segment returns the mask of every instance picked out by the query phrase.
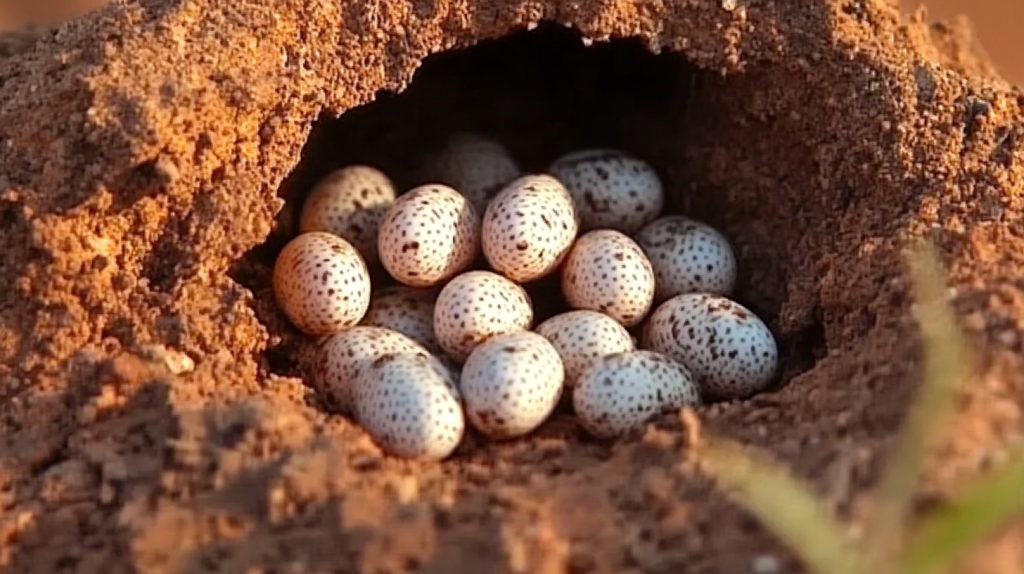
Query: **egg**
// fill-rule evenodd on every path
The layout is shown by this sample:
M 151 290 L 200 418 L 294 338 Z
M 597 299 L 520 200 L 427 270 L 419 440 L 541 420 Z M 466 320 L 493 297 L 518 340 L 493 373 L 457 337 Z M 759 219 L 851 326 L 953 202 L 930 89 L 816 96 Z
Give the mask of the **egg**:
M 379 357 L 359 376 L 355 389 L 355 409 L 359 423 L 382 449 L 396 457 L 427 461 L 440 461 L 451 455 L 461 442 L 465 431 L 465 418 L 457 385 L 450 372 L 428 356 L 403 353 L 389 353 Z
M 564 366 L 566 388 L 572 388 L 579 377 L 589 366 L 605 356 L 634 350 L 635 346 L 631 334 L 619 322 L 599 312 L 587 310 L 578 310 L 561 313 L 550 318 L 535 327 L 534 332 L 546 338 L 556 349 Z
M 538 428 L 551 414 L 558 403 L 562 393 L 564 378 L 563 365 L 556 349 L 547 339 L 529 330 L 494 336 L 475 347 L 463 366 L 461 384 L 466 416 L 474 427 L 492 439 L 508 439 L 522 436 Z
M 701 386 L 706 396 L 721 400 L 746 398 L 766 389 L 774 377 L 778 364 L 778 348 L 775 338 L 763 321 L 748 309 L 726 297 L 712 294 L 698 293 L 677 295 L 657 307 L 643 328 L 642 347 L 664 354 L 686 365 Z
M 663 184 L 655 169 L 645 161 L 618 150 L 608 149 L 587 149 L 566 154 L 555 160 L 548 169 L 549 173 L 564 184 L 576 205 L 581 222 L 581 232 L 597 229 L 614 229 L 630 236 L 660 215 L 665 204 Z
M 394 279 L 411 287 L 430 287 L 442 283 L 470 266 L 480 252 L 480 223 L 478 213 L 466 198 L 450 187 L 438 184 L 427 184 L 413 189 L 399 197 L 385 214 L 380 226 L 378 238 L 378 250 L 383 266 Z
M 561 273 L 561 288 L 570 308 L 598 311 L 611 317 L 626 327 L 632 327 L 641 323 L 651 309 L 655 290 L 655 278 L 653 269 L 645 254 L 633 240 L 621 232 L 607 229 L 589 231 L 579 237 L 564 262 Z
M 371 281 L 367 266 L 355 247 L 346 240 L 326 232 L 310 232 L 299 235 L 286 244 L 275 261 L 273 273 L 273 289 L 278 305 L 295 327 L 309 335 L 320 336 L 336 333 L 356 325 L 367 311 L 371 295 Z
M 533 321 L 533 311 L 531 302 L 526 292 L 522 287 L 506 278 L 491 271 L 475 270 L 458 275 L 442 288 L 435 302 L 434 313 L 434 332 L 442 349 L 457 361 L 464 361 L 475 347 L 492 336 L 530 329 Z
M 637 431 L 657 415 L 687 406 L 697 406 L 701 404 L 700 388 L 686 367 L 662 354 L 644 350 L 635 350 L 603 356 L 592 363 L 581 375 L 573 392 L 573 407 L 581 425 L 589 433 L 598 438 L 610 438 Z
M 433 353 L 443 352 L 437 340 L 433 327 L 434 301 L 438 292 L 432 289 L 415 288 L 402 285 L 391 285 L 377 290 L 371 299 L 369 307 L 361 323 L 363 325 L 385 327 L 406 335 L 420 344 Z
M 445 145 L 426 166 L 426 177 L 448 185 L 457 190 L 471 201 L 478 213 L 482 214 L 490 201 L 504 186 L 521 175 L 521 171 L 515 160 L 502 144 L 488 137 L 473 133 L 458 133 L 451 137 Z
M 429 352 L 425 347 L 409 337 L 395 330 L 377 326 L 364 326 L 360 325 L 328 337 L 321 341 L 317 349 L 312 371 L 312 386 L 322 396 L 333 411 L 347 415 L 353 414 L 354 392 L 357 379 L 380 357 L 387 354 L 409 354 L 429 356 Z
M 731 245 L 723 234 L 711 226 L 684 216 L 673 215 L 660 218 L 648 224 L 635 235 L 634 239 L 647 256 L 654 270 L 656 281 L 655 302 L 661 302 L 676 295 L 687 293 L 709 293 L 729 296 L 734 289 L 737 277 L 737 261 Z
M 494 270 L 519 283 L 531 282 L 552 273 L 562 261 L 576 238 L 578 223 L 572 199 L 559 181 L 548 175 L 526 175 L 512 182 L 496 195 L 487 208 L 482 221 L 482 251 L 487 261 Z
M 323 231 L 339 236 L 352 244 L 362 256 L 369 268 L 378 264 L 377 237 L 381 219 L 396 199 L 396 192 L 393 184 L 386 174 L 374 167 L 363 165 L 352 165 L 334 171 L 322 180 L 311 190 L 302 207 L 299 226 L 300 232 Z

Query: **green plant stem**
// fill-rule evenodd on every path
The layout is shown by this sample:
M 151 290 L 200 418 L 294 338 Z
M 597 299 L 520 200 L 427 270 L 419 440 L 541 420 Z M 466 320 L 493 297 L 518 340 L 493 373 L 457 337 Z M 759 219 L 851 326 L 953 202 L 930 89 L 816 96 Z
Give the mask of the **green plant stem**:
M 851 574 L 857 556 L 852 546 L 847 540 L 840 525 L 815 496 L 810 487 L 797 480 L 781 464 L 747 450 L 742 445 L 725 439 L 704 435 L 697 453 L 704 467 L 734 499 L 757 517 L 770 531 L 793 551 L 811 570 L 820 574 Z
M 941 267 L 934 250 L 923 248 L 912 253 L 908 260 L 910 274 L 916 294 L 916 314 L 920 327 L 924 351 L 924 380 L 908 413 L 904 429 L 890 455 L 873 505 L 874 509 L 865 527 L 865 563 L 860 571 L 886 573 L 895 565 L 896 553 L 903 542 L 904 526 L 932 438 L 953 412 L 956 388 L 971 373 L 965 343 L 948 306 Z
M 902 560 L 901 574 L 947 574 L 980 544 L 1017 516 L 1024 513 L 1024 447 L 1019 447 L 1013 451 L 1008 463 L 976 481 L 959 493 L 955 502 L 931 515 L 922 522 L 911 539 Z

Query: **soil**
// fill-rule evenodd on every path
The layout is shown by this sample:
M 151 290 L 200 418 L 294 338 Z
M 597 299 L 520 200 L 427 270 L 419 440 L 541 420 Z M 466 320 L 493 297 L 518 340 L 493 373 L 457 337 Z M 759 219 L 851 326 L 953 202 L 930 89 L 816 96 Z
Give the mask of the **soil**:
M 1024 94 L 1000 78 L 964 28 L 901 15 L 892 3 L 870 0 L 673 2 L 530 1 L 302 2 L 143 0 L 117 2 L 56 28 L 5 41 L 0 57 L 0 279 L 0 572 L 128 572 L 719 573 L 750 572 L 756 556 L 775 555 L 784 573 L 802 569 L 754 520 L 717 493 L 688 460 L 681 424 L 667 415 L 641 435 L 610 443 L 587 439 L 570 417 L 561 414 L 528 439 L 493 445 L 473 436 L 444 464 L 417 464 L 386 458 L 352 422 L 327 412 L 301 379 L 310 344 L 276 311 L 268 280 L 273 256 L 293 230 L 295 210 L 314 179 L 343 162 L 375 162 L 405 187 L 415 180 L 417 160 L 449 132 L 471 128 L 503 139 L 527 167 L 541 167 L 556 154 L 581 145 L 622 147 L 657 166 L 672 196 L 672 208 L 715 224 L 734 241 L 743 271 L 737 298 L 766 318 L 785 354 L 779 388 L 752 399 L 703 407 L 698 416 L 712 430 L 770 451 L 812 484 L 845 516 L 857 518 L 918 381 L 920 349 L 900 254 L 905 241 L 925 236 L 938 244 L 950 274 L 950 298 L 976 350 L 980 374 L 963 389 L 957 419 L 936 449 L 922 485 L 922 509 L 939 503 L 958 482 L 998 463 L 1023 428 L 1024 202 Z M 1007 574 L 1024 568 L 1024 525 L 1006 531 L 962 571 Z M 545 19 L 570 26 L 542 26 L 527 35 L 520 28 Z M 585 51 L 576 34 L 595 40 Z
M 1010 81 L 1019 85 L 1024 81 L 1024 61 L 1019 56 L 1024 47 L 1024 37 L 1016 33 L 1017 29 L 1016 23 L 1024 16 L 1024 4 L 1010 0 L 930 0 L 925 2 L 928 19 L 944 26 L 973 30 L 971 41 L 975 43 L 973 50 L 988 55 L 1003 77 Z M 901 0 L 907 10 L 916 10 L 923 3 L 913 0 Z

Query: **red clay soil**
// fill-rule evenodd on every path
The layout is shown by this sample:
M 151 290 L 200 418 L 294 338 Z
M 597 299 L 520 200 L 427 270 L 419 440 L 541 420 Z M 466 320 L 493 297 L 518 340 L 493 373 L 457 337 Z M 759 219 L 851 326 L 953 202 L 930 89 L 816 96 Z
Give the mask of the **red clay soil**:
M 372 122 L 347 113 L 307 155 L 307 175 L 362 150 L 395 171 L 446 130 L 481 125 L 537 166 L 590 135 L 629 148 L 659 167 L 679 209 L 719 226 L 734 240 L 743 272 L 738 298 L 765 316 L 784 349 L 784 387 L 750 400 L 702 408 L 699 416 L 710 429 L 770 450 L 819 488 L 843 515 L 858 515 L 918 380 L 920 351 L 899 253 L 905 239 L 927 236 L 939 244 L 950 273 L 950 298 L 977 349 L 982 374 L 963 389 L 959 415 L 930 466 L 921 501 L 936 501 L 957 482 L 997 463 L 1020 431 L 1024 388 L 1022 353 L 1024 94 L 1001 80 L 958 30 L 902 18 L 893 4 L 872 0 L 738 1 L 362 2 L 139 0 L 119 2 L 13 47 L 0 60 L 0 359 L 0 572 L 163 573 L 222 572 L 505 573 L 749 573 L 755 556 L 776 554 L 785 573 L 802 570 L 757 523 L 718 494 L 688 461 L 680 423 L 668 415 L 639 437 L 613 442 L 588 440 L 569 417 L 559 416 L 530 439 L 497 445 L 472 437 L 451 462 L 426 465 L 388 459 L 347 419 L 327 414 L 297 376 L 305 341 L 280 317 L 268 289 L 269 261 L 302 194 L 302 175 L 289 179 L 319 118 L 371 102 L 380 90 L 402 90 L 427 55 L 502 36 L 540 19 L 570 24 L 589 38 L 640 37 L 651 49 L 676 52 L 700 73 L 670 58 L 652 66 L 664 98 L 629 92 L 631 85 L 593 85 L 606 103 L 579 113 L 544 82 L 566 85 L 566 77 L 515 83 L 478 69 L 487 91 L 439 71 L 422 89 L 419 109 L 396 98 Z M 994 540 L 963 572 L 1015 573 L 1024 568 L 1022 528 Z

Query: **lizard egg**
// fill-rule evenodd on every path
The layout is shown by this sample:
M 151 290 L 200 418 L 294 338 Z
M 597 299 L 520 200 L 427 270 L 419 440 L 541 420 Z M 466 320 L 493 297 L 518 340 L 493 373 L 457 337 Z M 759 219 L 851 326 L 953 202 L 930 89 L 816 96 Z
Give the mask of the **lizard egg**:
M 465 430 L 465 420 L 457 385 L 450 372 L 430 357 L 422 355 L 394 353 L 380 356 L 361 374 L 357 382 L 354 400 L 358 421 L 380 447 L 391 454 L 400 458 L 434 461 L 442 460 L 452 454 L 461 441 Z
M 443 282 L 469 267 L 479 254 L 480 234 L 479 216 L 467 199 L 450 187 L 438 184 L 429 184 L 414 188 L 397 199 L 382 219 L 378 237 L 378 249 L 383 266 L 399 282 L 414 287 L 429 287 Z
M 403 285 L 394 285 L 377 290 L 371 299 L 370 304 L 361 324 L 388 328 L 403 334 L 418 342 L 433 353 L 442 353 L 441 348 L 434 333 L 433 326 L 434 301 L 436 297 L 436 291 L 410 287 Z
M 610 438 L 638 430 L 659 414 L 701 404 L 700 389 L 685 366 L 661 354 L 644 350 L 639 350 L 604 356 L 597 360 L 581 375 L 573 393 L 573 405 L 581 426 L 596 438 Z
M 662 183 L 655 169 L 644 161 L 617 150 L 601 149 L 589 149 L 563 155 L 551 164 L 549 172 L 563 183 L 574 200 L 581 222 L 581 232 L 596 229 L 613 229 L 631 235 L 660 215 L 664 205 L 664 192 Z
M 655 301 L 660 302 L 676 295 L 687 293 L 705 293 L 728 295 L 733 291 L 737 277 L 737 262 L 732 248 L 725 236 L 711 226 L 684 216 L 666 216 L 649 223 L 635 235 L 634 239 L 648 257 L 655 272 L 656 282 Z
M 451 280 L 440 292 L 435 302 L 434 317 L 434 330 L 441 347 L 457 361 L 463 361 L 477 345 L 495 335 L 531 329 L 533 314 L 531 302 L 526 292 L 522 287 L 502 276 L 489 271 L 476 270 L 464 273 Z
M 533 332 L 521 331 L 492 337 L 473 349 L 463 367 L 461 384 L 466 416 L 474 427 L 492 439 L 505 439 L 522 436 L 538 428 L 551 414 L 558 403 L 562 393 L 564 373 L 560 358 L 556 350 L 547 339 Z
M 491 267 L 516 282 L 525 283 L 541 278 L 555 270 L 562 261 L 575 240 L 577 232 L 577 220 L 572 199 L 559 181 L 548 175 L 526 175 L 512 182 L 496 195 L 487 208 L 482 221 L 482 251 Z
M 507 184 L 521 175 L 520 169 L 511 155 L 503 145 L 491 139 L 477 134 L 462 133 L 453 136 L 428 168 L 431 177 L 451 186 L 467 197 L 478 212 L 482 214 L 493 196 Z
M 723 296 L 708 294 L 682 294 L 669 299 L 660 305 L 651 315 L 643 330 L 643 347 L 662 353 L 686 365 L 696 378 L 707 396 L 717 399 L 745 398 L 764 390 L 774 377 L 778 361 L 777 344 L 770 330 L 755 314 L 739 304 Z
M 565 383 L 570 389 L 584 370 L 603 356 L 634 350 L 635 346 L 630 333 L 619 322 L 599 312 L 587 310 L 577 310 L 562 313 L 554 316 L 537 325 L 533 331 L 549 340 L 559 353 L 565 370 Z
M 602 229 L 588 232 L 578 238 L 563 265 L 561 279 L 562 291 L 570 308 L 599 311 L 611 317 L 627 327 L 633 327 L 643 320 L 652 307 L 655 288 L 654 271 L 646 256 L 638 245 L 625 234 L 614 230 Z
M 332 172 L 314 187 L 303 204 L 299 226 L 300 232 L 322 231 L 334 234 L 350 242 L 359 252 L 368 266 L 373 267 L 379 262 L 377 247 L 377 236 L 380 223 L 386 211 L 394 202 L 396 194 L 393 184 L 383 172 L 370 166 L 352 165 Z
M 347 329 L 360 321 L 368 308 L 371 294 L 371 282 L 366 264 L 355 248 L 346 240 L 325 232 L 308 232 L 295 237 L 282 249 L 275 262 L 273 273 L 273 288 L 278 304 L 289 319 L 299 330 L 314 336 L 328 335 Z
M 320 342 L 312 372 L 313 386 L 333 410 L 346 415 L 353 413 L 353 399 L 356 380 L 374 361 L 385 354 L 406 353 L 428 356 L 430 352 L 419 343 L 399 332 L 384 327 L 360 325 L 330 336 Z

